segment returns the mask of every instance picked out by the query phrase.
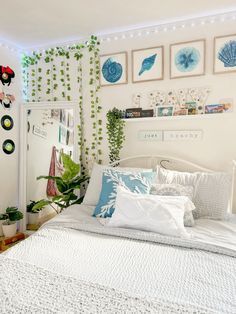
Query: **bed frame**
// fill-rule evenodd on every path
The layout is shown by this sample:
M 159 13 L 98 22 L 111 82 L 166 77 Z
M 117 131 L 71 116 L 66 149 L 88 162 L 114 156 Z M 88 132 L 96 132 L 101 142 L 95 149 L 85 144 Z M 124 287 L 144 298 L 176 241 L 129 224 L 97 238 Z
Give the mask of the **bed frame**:
M 214 170 L 204 167 L 200 165 L 183 159 L 170 156 L 162 155 L 139 155 L 135 156 L 129 157 L 119 160 L 118 162 L 114 162 L 109 165 L 114 166 L 118 164 L 121 166 L 130 167 L 150 168 L 155 170 L 157 165 L 159 165 L 165 169 L 174 170 L 193 172 L 197 171 L 210 172 L 214 172 Z M 236 165 L 236 160 L 233 160 L 232 164 L 232 179 L 231 194 L 229 208 L 229 212 L 232 213 L 234 206 L 235 183 Z

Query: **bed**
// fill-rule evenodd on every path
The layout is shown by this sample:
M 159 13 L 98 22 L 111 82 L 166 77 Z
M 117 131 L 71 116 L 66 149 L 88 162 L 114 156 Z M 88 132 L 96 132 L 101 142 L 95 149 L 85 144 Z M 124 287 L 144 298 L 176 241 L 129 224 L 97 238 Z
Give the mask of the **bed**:
M 1 292 L 0 313 L 155 313 L 236 313 L 236 215 L 231 214 L 227 221 L 221 221 L 209 219 L 197 219 L 194 227 L 186 228 L 191 235 L 191 239 L 185 239 L 166 236 L 157 233 L 121 228 L 107 228 L 101 220 L 92 216 L 95 207 L 86 205 L 74 205 L 42 226 L 40 230 L 0 256 L 0 276 Z

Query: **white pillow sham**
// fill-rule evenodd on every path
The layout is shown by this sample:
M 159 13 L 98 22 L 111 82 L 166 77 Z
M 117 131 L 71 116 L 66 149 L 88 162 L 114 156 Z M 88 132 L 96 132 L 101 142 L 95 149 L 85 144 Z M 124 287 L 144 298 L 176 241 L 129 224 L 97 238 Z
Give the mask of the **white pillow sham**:
M 117 194 L 115 206 L 115 211 L 106 226 L 109 227 L 122 227 L 154 232 L 171 236 L 188 238 L 189 235 L 184 227 L 183 220 L 185 211 L 192 211 L 195 207 L 188 197 L 180 196 L 161 196 L 146 194 L 136 194 L 129 191 L 120 186 L 117 189 Z
M 159 166 L 157 168 L 157 183 L 174 184 L 179 184 L 183 185 L 188 186 L 190 185 L 194 187 L 194 194 L 193 201 L 196 207 L 196 208 L 193 212 L 194 218 L 206 218 L 222 220 L 226 218 L 227 214 L 228 206 L 230 198 L 231 184 L 232 179 L 230 175 L 226 173 L 216 172 L 194 172 L 196 173 L 181 172 L 170 170 L 164 169 Z
M 133 173 L 140 172 L 150 172 L 154 170 L 150 169 L 135 168 L 119 167 L 113 167 L 105 165 L 101 165 L 96 163 L 94 163 L 91 174 L 89 183 L 84 197 L 83 204 L 86 205 L 92 206 L 96 206 L 99 200 L 100 195 L 102 187 L 102 183 L 103 171 L 108 168 L 122 172 L 129 172 Z
M 150 194 L 156 195 L 169 196 L 185 196 L 189 198 L 192 202 L 194 190 L 195 189 L 191 186 L 185 186 L 178 184 L 155 184 L 151 186 Z M 192 211 L 186 211 L 184 215 L 184 226 L 187 227 L 193 227 L 194 225 L 194 220 L 193 216 Z

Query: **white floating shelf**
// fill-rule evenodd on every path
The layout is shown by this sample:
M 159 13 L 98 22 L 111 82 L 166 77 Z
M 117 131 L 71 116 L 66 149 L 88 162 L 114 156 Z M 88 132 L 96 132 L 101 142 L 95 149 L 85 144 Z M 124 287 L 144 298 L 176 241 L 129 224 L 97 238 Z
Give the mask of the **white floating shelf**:
M 157 121 L 174 120 L 179 120 L 198 119 L 205 119 L 218 117 L 219 118 L 223 116 L 226 117 L 226 116 L 230 117 L 233 116 L 229 113 L 215 113 L 217 114 L 213 114 L 191 115 L 173 116 L 159 117 L 152 117 L 134 118 L 128 118 L 124 119 L 124 121 L 129 122 L 148 122 Z

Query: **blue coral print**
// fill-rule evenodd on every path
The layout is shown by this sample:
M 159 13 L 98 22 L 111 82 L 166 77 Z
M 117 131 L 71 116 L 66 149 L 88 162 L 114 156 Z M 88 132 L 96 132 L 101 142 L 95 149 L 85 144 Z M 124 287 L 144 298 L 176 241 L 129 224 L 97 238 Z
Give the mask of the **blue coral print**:
M 178 51 L 175 57 L 175 64 L 177 68 L 180 72 L 190 72 L 194 70 L 198 64 L 200 60 L 200 53 L 196 48 L 192 47 L 187 47 Z
M 152 68 L 155 62 L 157 55 L 158 54 L 155 54 L 151 56 L 146 58 L 143 60 L 141 68 L 139 72 L 139 76 L 140 76 L 144 73 L 142 72 L 148 71 Z
M 224 44 L 225 45 L 221 47 L 218 53 L 218 58 L 224 65 L 224 67 L 236 67 L 236 41 L 232 40 Z
M 123 71 L 122 65 L 111 58 L 108 58 L 104 63 L 102 67 L 102 73 L 105 80 L 110 83 L 115 83 L 119 81 L 122 75 Z

